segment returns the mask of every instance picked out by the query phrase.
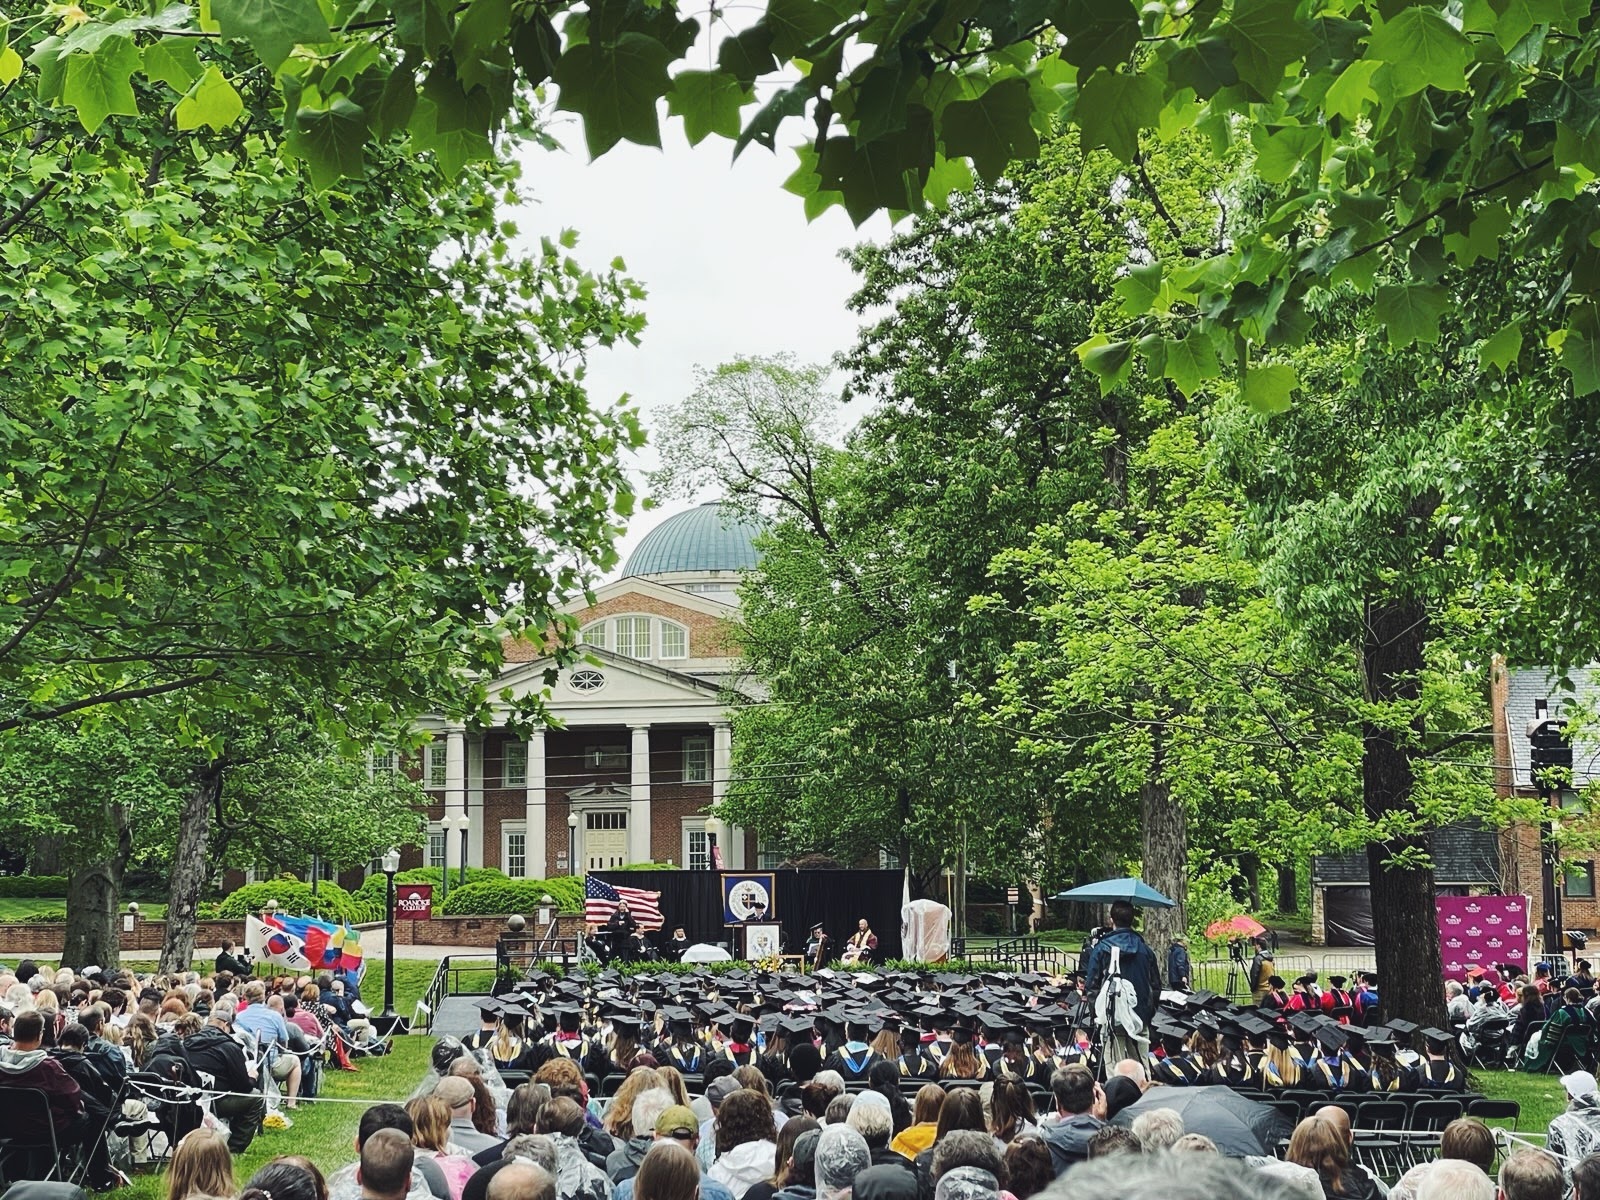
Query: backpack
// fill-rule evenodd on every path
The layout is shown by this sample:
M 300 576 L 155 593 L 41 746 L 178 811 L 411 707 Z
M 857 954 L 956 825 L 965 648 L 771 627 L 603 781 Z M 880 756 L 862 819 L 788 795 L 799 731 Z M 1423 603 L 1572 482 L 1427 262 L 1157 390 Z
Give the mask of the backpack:
M 1133 986 L 1121 973 L 1121 955 L 1119 946 L 1112 943 L 1106 977 L 1094 999 L 1094 1011 L 1097 1023 L 1103 1028 L 1119 1027 L 1131 1037 L 1143 1036 L 1144 1025 L 1135 1008 L 1136 994 Z

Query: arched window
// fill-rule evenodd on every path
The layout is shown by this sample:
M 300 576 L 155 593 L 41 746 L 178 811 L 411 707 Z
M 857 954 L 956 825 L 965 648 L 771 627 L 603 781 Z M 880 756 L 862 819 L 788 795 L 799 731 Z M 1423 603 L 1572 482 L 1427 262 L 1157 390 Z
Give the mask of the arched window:
M 676 660 L 689 658 L 689 640 L 687 627 L 675 622 L 646 614 L 622 614 L 598 620 L 582 627 L 580 634 L 582 644 L 610 650 L 622 656 L 643 660 Z

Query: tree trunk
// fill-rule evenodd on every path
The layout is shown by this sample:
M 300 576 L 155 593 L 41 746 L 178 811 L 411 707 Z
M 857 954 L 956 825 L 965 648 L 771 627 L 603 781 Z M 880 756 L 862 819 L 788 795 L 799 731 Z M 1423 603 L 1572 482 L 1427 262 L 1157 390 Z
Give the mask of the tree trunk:
M 1249 910 L 1253 912 L 1261 910 L 1260 873 L 1260 857 L 1254 853 L 1244 853 L 1239 856 L 1239 867 L 1245 886 L 1245 895 L 1243 899 Z
M 223 766 L 218 762 L 197 768 L 184 799 L 180 816 L 179 837 L 173 863 L 169 897 L 166 931 L 159 967 L 161 973 L 190 970 L 195 948 L 197 904 L 209 869 L 207 847 L 213 810 L 221 787 Z
M 1289 914 L 1298 912 L 1298 889 L 1295 865 L 1290 861 L 1277 866 L 1277 889 L 1278 893 L 1277 908 L 1280 913 Z
M 1394 854 L 1408 848 L 1428 849 L 1425 835 L 1369 843 L 1367 850 L 1375 933 L 1375 955 L 1384 1017 L 1400 1016 L 1425 1026 L 1446 1028 L 1441 959 L 1436 920 L 1434 874 L 1431 867 L 1404 869 L 1390 865 Z M 1362 654 L 1365 693 L 1369 704 L 1416 701 L 1427 633 L 1427 613 L 1420 601 L 1393 599 L 1367 602 Z M 1365 812 L 1374 821 L 1394 812 L 1414 812 L 1412 760 L 1404 743 L 1422 732 L 1420 715 L 1406 731 L 1364 722 L 1362 774 Z
M 1181 802 L 1174 802 L 1164 778 L 1164 763 L 1161 745 L 1158 739 L 1147 780 L 1140 791 L 1144 881 L 1174 901 L 1176 907 L 1143 909 L 1142 932 L 1161 962 L 1172 939 L 1186 934 L 1187 838 L 1186 813 Z
M 133 846 L 127 811 L 121 804 L 107 806 L 105 820 L 115 840 L 107 855 L 67 867 L 66 919 L 62 963 L 79 969 L 90 964 L 112 969 L 120 964 L 119 926 L 120 900 L 125 871 Z
M 37 875 L 53 875 L 65 873 L 62 850 L 62 836 L 51 834 L 39 836 L 35 841 L 32 852 L 29 858 L 29 868 L 31 873 Z

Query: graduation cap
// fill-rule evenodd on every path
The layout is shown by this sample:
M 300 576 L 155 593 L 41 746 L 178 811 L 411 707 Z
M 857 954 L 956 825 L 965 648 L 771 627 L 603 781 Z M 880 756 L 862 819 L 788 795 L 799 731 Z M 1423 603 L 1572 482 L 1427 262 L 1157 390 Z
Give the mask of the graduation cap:
M 1245 1035 L 1253 1039 L 1259 1039 L 1267 1037 L 1275 1027 L 1273 1023 L 1258 1016 L 1247 1012 L 1238 1015 L 1232 1018 L 1232 1023 Z
M 477 1010 L 487 1018 L 492 1018 L 498 1015 L 503 1009 L 502 1001 L 497 997 L 490 996 L 482 999 L 476 1003 Z
M 814 1028 L 814 1021 L 809 1015 L 780 1018 L 779 1025 L 789 1036 L 808 1039 L 812 1036 Z
M 561 1030 L 568 1032 L 574 1032 L 578 1030 L 581 1019 L 581 1009 L 575 1005 L 565 1004 L 553 1005 L 550 1011 L 555 1017 Z
M 1309 1013 L 1297 1012 L 1289 1015 L 1287 1023 L 1293 1033 L 1303 1040 L 1309 1040 L 1314 1037 L 1320 1022 Z
M 642 1026 L 642 1017 L 635 1014 L 619 1014 L 611 1017 L 611 1023 L 614 1029 L 630 1036 L 637 1037 Z
M 952 1041 L 959 1043 L 970 1042 L 975 1034 L 977 1022 L 973 1016 L 966 1014 L 958 1014 L 951 1024 L 951 1031 Z
M 1203 1009 L 1193 1015 L 1192 1022 L 1197 1031 L 1204 1031 L 1208 1033 L 1217 1033 L 1220 1029 L 1220 1022 L 1217 1016 L 1208 1010 Z
M 1348 1038 L 1345 1028 L 1332 1023 L 1318 1027 L 1316 1034 L 1316 1039 L 1327 1052 L 1331 1054 L 1336 1053 L 1345 1046 Z
M 1430 1050 L 1441 1051 L 1447 1050 L 1454 1040 L 1453 1035 L 1434 1027 L 1426 1027 L 1421 1030 Z
M 1385 1023 L 1388 1028 L 1392 1030 L 1401 1038 L 1408 1038 L 1421 1028 L 1418 1024 L 1399 1018 L 1394 1018 Z
M 1368 1028 L 1365 1035 L 1368 1045 L 1375 1049 L 1382 1048 L 1391 1051 L 1396 1045 L 1396 1036 L 1394 1031 L 1386 1026 L 1381 1025 Z
M 1271 988 L 1280 990 L 1286 986 L 1284 979 L 1277 975 L 1272 975 L 1268 977 L 1268 984 Z

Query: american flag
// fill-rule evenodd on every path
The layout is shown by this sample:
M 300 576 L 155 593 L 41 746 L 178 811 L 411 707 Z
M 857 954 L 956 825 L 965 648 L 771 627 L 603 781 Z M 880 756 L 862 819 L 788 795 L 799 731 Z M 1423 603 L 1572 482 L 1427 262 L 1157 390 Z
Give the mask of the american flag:
M 662 929 L 664 923 L 660 908 L 660 892 L 626 887 L 615 887 L 590 875 L 585 875 L 585 922 L 602 926 L 615 911 L 620 900 L 626 900 L 635 919 L 642 931 Z

